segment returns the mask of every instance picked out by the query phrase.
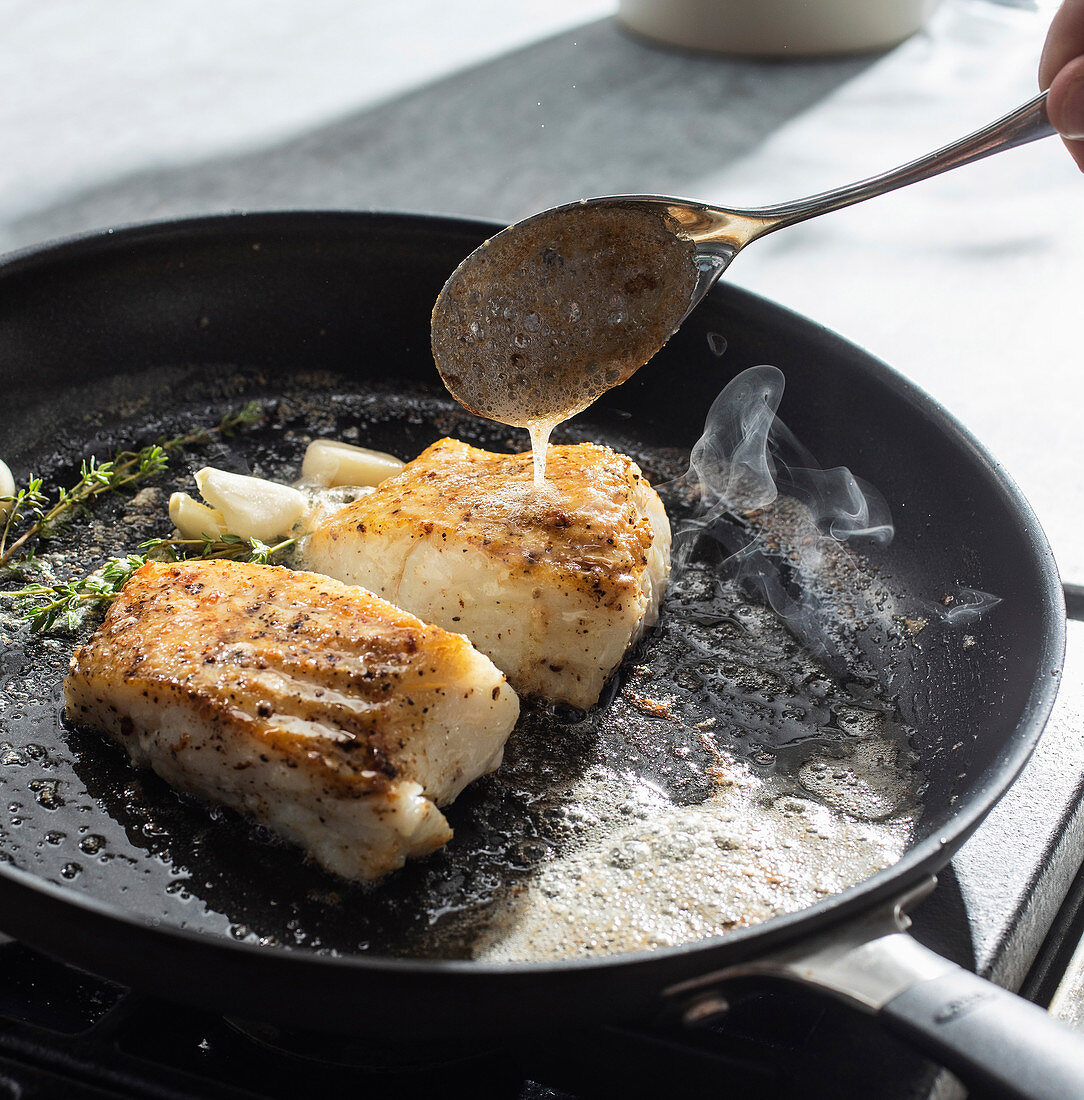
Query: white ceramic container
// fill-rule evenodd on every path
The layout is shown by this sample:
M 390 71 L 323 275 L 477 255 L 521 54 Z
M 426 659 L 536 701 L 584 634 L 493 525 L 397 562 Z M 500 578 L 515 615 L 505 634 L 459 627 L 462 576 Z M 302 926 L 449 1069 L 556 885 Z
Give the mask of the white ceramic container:
M 938 0 L 619 0 L 619 20 L 634 33 L 674 46 L 696 50 L 732 54 L 787 57 L 841 54 L 883 49 L 898 43 L 922 28 Z

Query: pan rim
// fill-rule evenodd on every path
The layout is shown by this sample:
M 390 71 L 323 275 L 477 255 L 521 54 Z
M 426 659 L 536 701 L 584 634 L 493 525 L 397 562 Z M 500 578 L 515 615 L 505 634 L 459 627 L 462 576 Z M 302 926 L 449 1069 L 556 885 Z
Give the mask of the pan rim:
M 0 863 L 0 881 L 90 916 L 120 923 L 136 934 L 164 939 L 238 958 L 272 959 L 285 971 L 293 968 L 424 976 L 442 974 L 500 980 L 555 972 L 580 973 L 673 965 L 678 959 L 704 959 L 721 952 L 754 954 L 749 944 L 768 946 L 795 938 L 812 927 L 843 919 L 891 897 L 948 862 L 1013 783 L 1034 751 L 1055 702 L 1065 650 L 1064 597 L 1052 550 L 1032 508 L 1009 473 L 970 432 L 936 400 L 888 364 L 859 345 L 815 321 L 751 291 L 722 282 L 710 293 L 757 305 L 839 347 L 860 352 L 868 368 L 885 382 L 896 400 L 907 402 L 962 444 L 1030 536 L 1042 593 L 1042 644 L 1036 665 L 1052 674 L 1035 676 L 1015 734 L 953 817 L 946 836 L 930 835 L 906 850 L 899 861 L 864 880 L 809 907 L 716 936 L 684 944 L 591 958 L 501 964 L 468 960 L 423 960 L 321 953 L 304 948 L 254 944 L 159 921 L 78 892 L 6 863 Z M 284 227 L 287 222 L 367 222 L 427 232 L 438 230 L 490 234 L 505 227 L 489 219 L 413 212 L 285 209 L 253 212 L 221 213 L 135 223 L 89 231 L 25 247 L 0 256 L 0 279 L 57 260 L 99 254 L 130 244 L 249 228 L 257 232 Z

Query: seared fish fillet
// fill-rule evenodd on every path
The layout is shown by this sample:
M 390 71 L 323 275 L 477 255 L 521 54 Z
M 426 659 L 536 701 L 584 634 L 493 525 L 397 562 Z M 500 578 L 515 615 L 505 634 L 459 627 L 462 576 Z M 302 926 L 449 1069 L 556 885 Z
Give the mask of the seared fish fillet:
M 670 529 L 663 505 L 632 460 L 591 443 L 549 448 L 546 486 L 540 491 L 532 486 L 532 454 L 495 454 L 446 438 L 434 444 L 366 497 L 318 519 L 302 551 L 306 567 L 368 588 L 429 622 L 463 633 L 504 672 L 519 693 L 590 708 L 632 642 L 656 617 L 669 570 Z
M 74 653 L 65 688 L 68 719 L 101 730 L 124 747 L 135 764 L 153 768 L 164 780 L 184 791 L 239 810 L 304 848 L 322 867 L 350 879 L 372 879 L 401 866 L 407 857 L 426 855 L 450 840 L 452 832 L 438 806 L 451 802 L 472 779 L 497 767 L 519 710 L 518 700 L 500 672 L 462 636 L 428 625 L 367 592 L 311 573 L 220 560 L 142 566 L 126 585 L 93 638 Z

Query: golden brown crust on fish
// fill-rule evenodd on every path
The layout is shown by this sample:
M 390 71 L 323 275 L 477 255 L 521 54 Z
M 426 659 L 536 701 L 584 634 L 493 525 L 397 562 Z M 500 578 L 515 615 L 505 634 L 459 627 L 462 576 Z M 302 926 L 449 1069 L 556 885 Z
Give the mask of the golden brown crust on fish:
M 519 706 L 500 673 L 462 637 L 426 624 L 365 591 L 310 573 L 221 561 L 145 565 L 128 582 L 93 638 L 75 652 L 65 689 L 69 719 L 99 728 L 124 744 L 137 763 L 149 764 L 176 785 L 248 812 L 273 826 L 292 812 L 273 804 L 284 795 L 308 803 L 309 824 L 278 829 L 306 846 L 326 866 L 353 877 L 369 877 L 444 842 L 451 834 L 434 804 L 449 803 L 469 780 L 496 766 Z M 376 833 L 367 839 L 373 854 L 320 856 L 321 840 L 302 835 L 329 817 L 350 816 L 350 803 L 363 803 L 364 826 L 412 805 L 388 843 Z M 349 836 L 333 838 L 333 846 L 350 846 Z
M 645 567 L 654 536 L 650 521 L 634 504 L 633 494 L 644 481 L 633 461 L 605 447 L 588 443 L 549 447 L 546 470 L 547 486 L 541 491 L 534 490 L 531 452 L 513 455 L 489 452 L 448 437 L 433 444 L 409 464 L 404 472 L 385 481 L 374 493 L 351 504 L 323 523 L 313 535 L 312 544 L 358 533 L 379 538 L 389 530 L 416 538 L 453 536 L 493 558 L 500 558 L 522 575 L 546 583 L 559 576 L 563 584 L 574 583 L 591 599 L 612 606 L 637 587 L 637 576 Z
M 531 454 L 494 454 L 449 438 L 437 442 L 369 495 L 318 521 L 303 550 L 304 561 L 314 569 L 366 587 L 446 629 L 461 630 L 503 670 L 518 691 L 587 707 L 596 702 L 603 683 L 642 628 L 654 620 L 669 566 L 669 527 L 660 501 L 631 459 L 596 444 L 553 446 L 548 451 L 546 485 L 535 489 Z

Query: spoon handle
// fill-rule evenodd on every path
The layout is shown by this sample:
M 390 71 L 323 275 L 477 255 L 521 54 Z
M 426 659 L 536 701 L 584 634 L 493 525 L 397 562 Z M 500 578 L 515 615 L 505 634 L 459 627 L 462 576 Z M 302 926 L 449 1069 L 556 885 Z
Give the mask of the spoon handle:
M 741 212 L 763 222 L 760 231 L 752 234 L 750 240 L 769 232 L 832 211 L 842 208 L 981 159 L 998 152 L 1056 133 L 1046 114 L 1046 91 L 1032 100 L 987 126 L 934 152 L 872 178 L 799 200 Z

